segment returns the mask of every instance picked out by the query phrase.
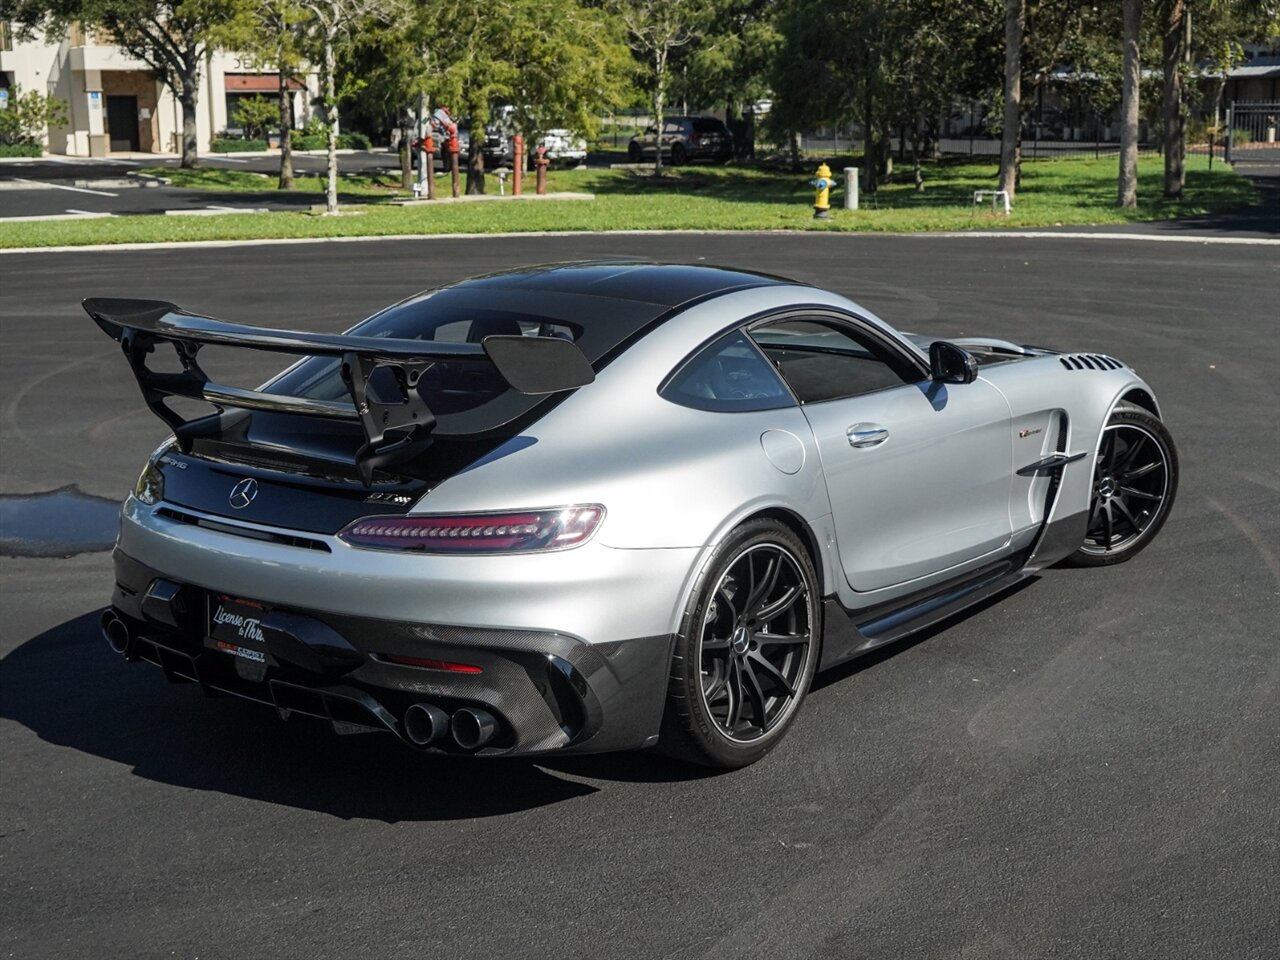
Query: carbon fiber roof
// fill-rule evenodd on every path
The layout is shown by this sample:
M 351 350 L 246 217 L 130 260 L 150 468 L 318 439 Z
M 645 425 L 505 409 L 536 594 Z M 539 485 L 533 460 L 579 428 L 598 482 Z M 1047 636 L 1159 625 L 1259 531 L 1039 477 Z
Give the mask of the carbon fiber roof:
M 639 260 L 615 259 L 540 265 L 468 279 L 453 285 L 448 289 L 468 288 L 505 289 L 586 295 L 598 298 L 646 303 L 668 309 L 690 301 L 730 290 L 792 282 L 760 273 L 710 266 L 657 263 Z

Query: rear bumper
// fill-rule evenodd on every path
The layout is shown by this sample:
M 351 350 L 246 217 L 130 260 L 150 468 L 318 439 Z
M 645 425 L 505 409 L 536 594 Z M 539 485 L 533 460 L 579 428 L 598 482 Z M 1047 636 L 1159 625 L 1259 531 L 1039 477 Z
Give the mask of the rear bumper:
M 329 721 L 339 733 L 386 731 L 411 746 L 433 752 L 470 752 L 480 755 L 524 755 L 554 752 L 597 752 L 644 747 L 656 742 L 664 701 L 672 637 L 662 634 L 598 644 L 553 631 L 480 628 L 372 618 L 273 605 L 260 622 L 266 650 L 265 663 L 252 662 L 206 645 L 209 590 L 146 565 L 118 548 L 114 554 L 116 584 L 108 617 L 120 617 L 129 639 L 121 645 L 126 658 L 158 665 L 172 682 L 194 682 L 208 695 L 231 694 L 273 706 L 284 719 L 299 713 Z M 405 729 L 405 712 L 414 704 L 431 705 L 451 715 L 464 708 L 485 710 L 498 720 L 497 734 L 479 749 L 464 751 L 446 735 L 428 744 L 413 744 Z M 388 659 L 399 655 L 479 667 L 477 672 L 463 673 L 398 664 Z

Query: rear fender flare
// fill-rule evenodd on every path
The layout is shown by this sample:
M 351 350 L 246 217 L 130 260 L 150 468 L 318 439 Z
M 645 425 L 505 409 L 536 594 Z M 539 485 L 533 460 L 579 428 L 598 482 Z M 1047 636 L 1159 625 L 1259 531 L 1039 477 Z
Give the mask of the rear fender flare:
M 687 574 L 672 613 L 671 634 L 678 633 L 699 578 L 715 551 L 738 526 L 756 517 L 785 515 L 787 523 L 810 549 L 819 581 L 819 600 L 834 589 L 835 577 L 840 568 L 835 552 L 834 530 L 829 512 L 818 518 L 808 519 L 794 505 L 771 498 L 761 498 L 742 505 L 719 523 L 713 535 L 699 551 Z

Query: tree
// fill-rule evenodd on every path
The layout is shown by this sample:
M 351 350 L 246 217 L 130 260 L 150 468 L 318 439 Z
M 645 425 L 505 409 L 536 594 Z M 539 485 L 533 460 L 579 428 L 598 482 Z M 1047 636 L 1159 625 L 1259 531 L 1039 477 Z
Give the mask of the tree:
M 446 108 L 471 127 L 467 172 L 467 193 L 484 193 L 485 178 L 484 153 L 485 127 L 502 107 L 504 120 L 531 142 L 547 129 L 566 128 L 587 137 L 596 134 L 599 112 L 622 103 L 631 62 L 617 22 L 602 9 L 574 0 L 514 0 L 492 7 L 479 7 L 465 0 L 439 0 L 431 5 L 415 7 L 413 16 L 373 29 L 364 28 L 352 37 L 350 74 L 343 82 L 364 116 L 407 116 L 416 106 L 419 97 Z
M 1249 39 L 1258 30 L 1257 39 L 1264 39 L 1269 24 L 1274 26 L 1280 16 L 1280 7 L 1270 0 L 1159 0 L 1158 8 L 1162 66 L 1161 117 L 1164 163 L 1164 197 L 1180 200 L 1185 183 L 1186 119 L 1184 74 L 1192 70 L 1193 37 L 1192 33 L 1193 9 L 1201 10 L 1196 22 L 1205 25 L 1212 39 L 1207 54 L 1222 53 L 1224 41 Z M 1221 37 L 1223 26 L 1233 27 L 1239 32 L 1233 37 Z
M 998 68 L 983 55 L 983 48 L 993 46 L 990 23 L 998 23 L 999 3 L 979 0 L 965 4 L 938 4 L 931 0 L 900 0 L 887 8 L 888 34 L 892 39 L 883 58 L 887 96 L 886 111 L 891 127 L 900 131 L 903 152 L 910 143 L 916 189 L 923 190 L 922 156 L 929 145 L 937 142 L 939 120 L 950 112 L 957 98 L 967 93 L 977 96 L 989 83 L 990 72 Z
M 42 147 L 50 125 L 58 126 L 66 123 L 68 112 L 65 101 L 33 91 L 23 93 L 21 86 L 16 84 L 10 89 L 7 107 L 0 111 L 0 145 L 22 145 L 34 147 Z
M 1141 64 L 1139 50 L 1143 0 L 1123 0 L 1124 58 L 1123 73 L 1121 143 L 1118 182 L 1117 205 L 1126 209 L 1136 209 L 1140 81 Z
M 413 15 L 394 19 L 384 24 L 374 24 L 351 34 L 339 64 L 339 82 L 356 115 L 367 123 L 377 127 L 390 117 L 401 130 L 402 164 L 402 185 L 407 189 L 412 182 L 410 148 L 416 136 L 422 132 L 414 118 L 417 111 L 427 116 L 435 70 L 433 47 L 439 36 L 434 24 L 426 15 L 426 7 L 417 7 Z
M 672 52 L 696 39 L 708 10 L 706 0 L 621 0 L 617 9 L 628 36 L 631 49 L 647 68 L 648 84 L 656 131 L 655 176 L 662 175 L 662 137 L 665 107 L 670 80 L 669 65 Z
M 219 32 L 217 39 L 222 46 L 255 55 L 263 62 L 272 65 L 277 73 L 278 89 L 277 119 L 280 131 L 280 164 L 278 189 L 293 189 L 295 184 L 292 160 L 292 144 L 290 133 L 293 126 L 292 95 L 290 84 L 304 63 L 303 51 L 308 12 L 298 0 L 255 0 L 246 12 Z
M 769 125 L 775 135 L 783 134 L 795 145 L 795 132 L 817 125 L 859 118 L 864 130 L 864 190 L 869 193 L 875 190 L 879 176 L 887 171 L 887 152 L 884 148 L 892 81 L 886 64 L 894 42 L 889 0 L 855 0 L 834 7 L 822 0 L 798 0 L 783 13 L 778 25 L 784 41 L 775 62 L 772 83 L 775 95 Z M 793 166 L 798 160 L 798 151 L 793 147 Z
M 308 35 L 312 45 L 319 53 L 325 110 L 327 141 L 326 187 L 326 215 L 338 214 L 337 187 L 337 140 L 339 133 L 338 93 L 336 79 L 336 49 L 340 35 L 363 21 L 388 22 L 406 13 L 398 0 L 301 0 L 301 5 L 310 15 Z
M 1191 20 L 1187 0 L 1162 0 L 1159 7 L 1162 36 L 1162 114 L 1164 169 L 1164 197 L 1174 199 L 1180 199 L 1185 179 L 1185 118 L 1182 101 L 1182 60 L 1189 54 Z
M 232 117 L 235 123 L 243 129 L 246 139 L 266 139 L 269 128 L 278 114 L 277 107 L 261 95 L 241 98 Z
M 64 32 L 74 20 L 102 31 L 129 56 L 146 64 L 173 92 L 181 107 L 183 126 L 181 142 L 182 167 L 196 167 L 198 160 L 197 108 L 201 70 L 214 38 L 236 19 L 245 15 L 245 0 L 0 0 L 0 19 L 14 20 L 25 35 L 39 29 L 47 34 Z
M 1010 201 L 1014 199 L 1017 190 L 1021 159 L 1020 151 L 1021 113 L 1022 48 L 1026 19 L 1026 0 L 1005 0 L 1005 57 L 1001 143 L 1001 155 L 998 188 L 1005 191 Z
M 777 26 L 782 5 L 769 0 L 712 0 L 701 39 L 685 57 L 678 91 L 682 98 L 704 107 L 723 104 L 728 125 L 735 136 L 735 153 L 740 158 L 754 156 L 754 123 L 744 119 L 746 106 L 770 97 L 770 72 L 783 39 Z

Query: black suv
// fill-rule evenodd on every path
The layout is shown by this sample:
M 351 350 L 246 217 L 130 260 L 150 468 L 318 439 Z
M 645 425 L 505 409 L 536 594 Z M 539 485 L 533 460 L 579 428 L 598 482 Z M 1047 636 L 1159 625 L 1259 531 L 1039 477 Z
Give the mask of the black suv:
M 662 139 L 662 154 L 677 166 L 694 159 L 709 159 L 721 162 L 731 159 L 733 152 L 733 136 L 723 121 L 712 117 L 677 116 L 664 118 Z M 630 161 L 638 163 L 654 157 L 657 142 L 656 127 L 651 126 L 642 134 L 632 138 L 627 148 Z

